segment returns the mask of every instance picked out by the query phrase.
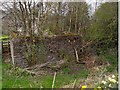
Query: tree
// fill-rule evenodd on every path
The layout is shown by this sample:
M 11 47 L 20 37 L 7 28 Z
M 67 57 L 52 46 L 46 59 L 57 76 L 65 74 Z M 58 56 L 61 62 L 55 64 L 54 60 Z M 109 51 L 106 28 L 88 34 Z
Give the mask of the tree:
M 83 37 L 84 37 L 89 25 L 89 19 L 88 8 L 88 4 L 85 2 L 71 2 L 73 3 L 69 2 L 68 5 L 68 12 L 66 14 L 66 19 L 65 24 L 67 25 L 65 25 L 67 30 L 70 32 L 71 32 L 81 35 Z
M 90 30 L 88 38 L 91 37 L 89 38 L 93 40 L 97 40 L 101 42 L 102 42 L 101 44 L 105 43 L 104 44 L 105 47 L 106 45 L 106 48 L 111 47 L 116 47 L 117 45 L 117 40 L 118 36 L 117 38 L 118 28 L 118 3 L 116 2 L 107 2 L 102 4 L 101 4 L 94 14 L 92 18 L 92 22 L 90 28 Z
M 46 35 L 44 35 L 44 31 L 46 33 L 50 32 L 54 35 L 62 35 L 64 32 L 65 31 L 69 32 L 73 34 L 77 34 L 82 36 L 84 40 L 84 37 L 88 28 L 89 20 L 88 10 L 88 6 L 86 2 L 73 2 L 75 3 L 67 2 L 35 2 L 29 1 L 23 2 L 20 0 L 17 2 L 15 1 L 10 4 L 7 4 L 7 10 L 10 10 L 11 14 L 9 14 L 13 22 L 10 23 L 14 23 L 13 25 L 14 29 L 10 31 L 16 31 L 16 32 L 21 38 L 21 34 L 24 37 L 26 49 L 25 51 L 28 62 L 31 65 L 36 63 L 37 57 L 38 54 L 36 54 L 37 52 L 36 46 L 38 46 L 34 42 L 35 37 L 37 36 L 41 38 L 41 37 Z M 23 28 L 21 30 L 22 34 L 18 31 L 19 28 Z M 27 37 L 29 36 L 29 42 L 27 38 Z M 46 36 L 48 36 L 47 34 Z

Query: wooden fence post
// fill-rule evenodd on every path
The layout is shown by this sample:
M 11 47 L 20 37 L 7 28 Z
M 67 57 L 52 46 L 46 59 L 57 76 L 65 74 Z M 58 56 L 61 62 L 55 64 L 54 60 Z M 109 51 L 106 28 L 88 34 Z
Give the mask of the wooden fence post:
M 14 57 L 14 49 L 13 40 L 14 39 L 10 40 L 10 49 L 12 61 L 13 65 L 15 64 Z

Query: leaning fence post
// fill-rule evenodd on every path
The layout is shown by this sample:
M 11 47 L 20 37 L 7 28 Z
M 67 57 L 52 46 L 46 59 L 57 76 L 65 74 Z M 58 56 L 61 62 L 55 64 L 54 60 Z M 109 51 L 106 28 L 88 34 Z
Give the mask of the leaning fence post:
M 10 42 L 10 49 L 12 61 L 13 65 L 15 64 L 14 57 L 14 50 L 13 39 L 11 39 Z

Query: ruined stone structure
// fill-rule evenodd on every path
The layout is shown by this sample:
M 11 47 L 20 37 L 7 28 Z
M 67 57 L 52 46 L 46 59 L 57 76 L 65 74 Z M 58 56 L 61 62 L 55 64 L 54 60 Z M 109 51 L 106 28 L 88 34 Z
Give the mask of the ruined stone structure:
M 14 52 L 13 50 L 14 62 L 15 66 L 19 66 L 19 67 L 23 68 L 28 66 L 28 63 L 26 59 L 26 53 L 25 53 L 27 49 L 25 43 L 26 42 L 30 44 L 30 43 L 33 44 L 33 47 L 37 46 L 36 47 L 36 57 L 34 58 L 37 58 L 37 64 L 40 63 L 50 61 L 52 61 L 64 59 L 72 59 L 70 60 L 74 59 L 75 61 L 76 57 L 75 54 L 75 50 L 77 50 L 78 57 L 80 58 L 82 53 L 83 53 L 82 48 L 81 50 L 82 44 L 81 37 L 77 35 L 73 35 L 75 36 L 58 36 L 40 39 L 37 37 L 32 40 L 30 40 L 29 36 L 26 40 L 23 38 L 17 38 L 12 40 L 13 46 L 13 48 Z M 33 52 L 29 52 L 29 54 L 31 53 Z

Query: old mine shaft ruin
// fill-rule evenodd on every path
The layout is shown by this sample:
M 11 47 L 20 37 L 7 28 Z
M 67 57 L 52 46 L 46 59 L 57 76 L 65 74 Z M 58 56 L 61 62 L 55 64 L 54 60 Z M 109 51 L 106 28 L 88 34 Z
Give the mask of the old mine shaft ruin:
M 13 38 L 10 42 L 12 46 L 11 47 L 12 53 L 11 51 L 12 62 L 14 62 L 14 65 L 19 67 L 24 68 L 35 65 L 36 64 L 42 64 L 42 63 L 58 61 L 63 60 L 67 60 L 69 62 L 82 62 L 84 58 L 85 60 L 85 55 L 88 55 L 91 51 L 91 49 L 86 47 L 84 49 L 83 46 L 83 42 L 81 41 L 81 37 L 78 35 L 71 35 L 67 36 L 60 36 L 48 37 L 40 39 L 41 38 L 35 37 L 31 39 L 30 37 L 24 38 L 25 37 Z M 28 61 L 32 60 L 30 59 L 32 58 L 34 62 L 35 63 L 30 65 Z M 28 45 L 30 46 L 27 46 Z

